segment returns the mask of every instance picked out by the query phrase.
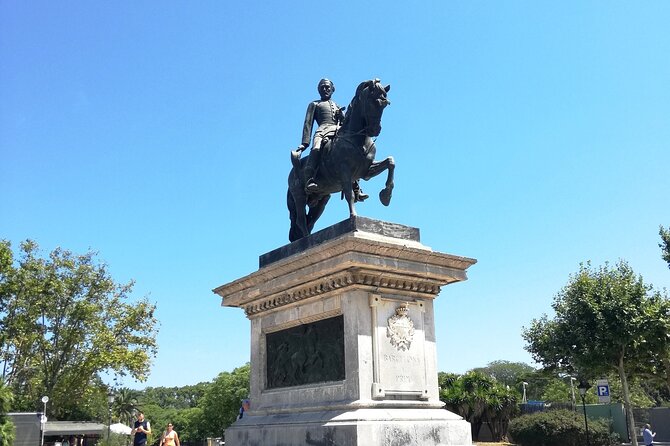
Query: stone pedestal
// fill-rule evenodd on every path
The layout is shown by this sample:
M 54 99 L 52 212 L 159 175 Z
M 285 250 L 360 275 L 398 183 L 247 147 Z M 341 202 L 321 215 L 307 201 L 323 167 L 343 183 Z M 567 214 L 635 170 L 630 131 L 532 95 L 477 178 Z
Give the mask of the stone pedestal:
M 443 409 L 438 394 L 433 302 L 442 286 L 467 279 L 465 271 L 476 260 L 435 252 L 420 243 L 418 229 L 355 217 L 262 256 L 259 271 L 213 290 L 222 297 L 222 305 L 242 308 L 251 322 L 251 409 L 226 431 L 226 446 L 297 446 L 301 445 L 346 446 L 471 445 L 470 425 L 460 417 Z

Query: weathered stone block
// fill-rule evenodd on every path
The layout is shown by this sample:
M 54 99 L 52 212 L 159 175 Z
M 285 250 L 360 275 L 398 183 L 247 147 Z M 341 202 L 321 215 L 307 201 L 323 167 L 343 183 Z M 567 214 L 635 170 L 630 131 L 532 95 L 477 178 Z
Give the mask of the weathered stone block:
M 433 302 L 442 286 L 466 279 L 465 271 L 476 260 L 432 251 L 420 243 L 418 229 L 368 219 L 354 218 L 262 256 L 259 271 L 213 290 L 222 297 L 222 305 L 242 308 L 251 322 L 251 410 L 226 431 L 226 445 L 340 445 L 344 446 L 363 445 L 471 445 L 469 424 L 456 415 L 444 410 L 438 394 Z

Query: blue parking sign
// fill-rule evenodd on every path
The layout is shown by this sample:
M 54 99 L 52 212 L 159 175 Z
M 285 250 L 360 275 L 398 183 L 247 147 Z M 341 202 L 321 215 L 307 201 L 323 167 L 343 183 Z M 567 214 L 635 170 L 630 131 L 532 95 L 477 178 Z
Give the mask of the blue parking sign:
M 610 395 L 610 390 L 608 381 L 605 379 L 599 379 L 596 384 L 596 393 L 599 399 L 599 403 L 610 403 L 611 400 Z

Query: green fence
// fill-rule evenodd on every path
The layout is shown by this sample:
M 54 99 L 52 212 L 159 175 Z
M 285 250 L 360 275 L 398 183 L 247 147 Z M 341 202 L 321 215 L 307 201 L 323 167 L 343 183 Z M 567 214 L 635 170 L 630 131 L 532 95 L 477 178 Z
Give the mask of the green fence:
M 610 404 L 590 404 L 586 405 L 587 418 L 602 419 L 608 419 L 611 421 L 613 431 L 621 437 L 622 441 L 628 441 L 629 437 L 628 432 L 625 412 L 623 404 L 618 403 L 614 403 Z M 583 413 L 582 405 L 577 405 L 576 409 L 581 413 Z

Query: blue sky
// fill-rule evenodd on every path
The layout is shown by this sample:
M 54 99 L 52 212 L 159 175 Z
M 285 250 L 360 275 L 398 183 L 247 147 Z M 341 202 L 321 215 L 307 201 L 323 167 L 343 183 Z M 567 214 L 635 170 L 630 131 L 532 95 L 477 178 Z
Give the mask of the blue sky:
M 289 223 L 285 199 L 290 150 L 299 145 L 306 104 L 317 97 L 316 84 L 324 76 L 336 82 L 335 101 L 347 106 L 359 82 L 376 77 L 392 85 L 377 144 L 379 157 L 394 155 L 397 165 L 393 203 L 386 209 L 375 198 L 384 181 L 378 177 L 362 185 L 373 197 L 357 207 L 360 215 L 421 228 L 422 242 L 438 251 L 477 258 L 467 282 L 445 287 L 435 303 L 440 371 L 462 372 L 498 359 L 530 362 L 519 331 L 549 309 L 553 297 L 585 260 L 597 265 L 622 258 L 656 288 L 670 287 L 670 271 L 660 257 L 658 225 L 670 226 L 670 81 L 670 2 L 584 1 L 504 1 L 334 2 L 97 2 L 4 1 L 0 3 L 0 237 L 16 243 L 31 237 L 47 252 L 58 245 L 76 252 L 97 249 L 118 282 L 136 279 L 135 297 L 147 295 L 158 304 L 160 350 L 148 382 L 133 387 L 186 385 L 209 380 L 249 359 L 249 324 L 240 309 L 223 308 L 211 289 L 257 270 L 258 256 L 286 243 Z M 347 207 L 334 196 L 316 229 L 347 218 Z

